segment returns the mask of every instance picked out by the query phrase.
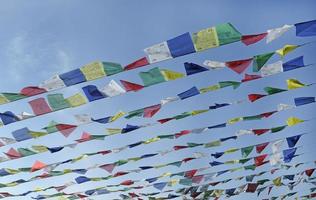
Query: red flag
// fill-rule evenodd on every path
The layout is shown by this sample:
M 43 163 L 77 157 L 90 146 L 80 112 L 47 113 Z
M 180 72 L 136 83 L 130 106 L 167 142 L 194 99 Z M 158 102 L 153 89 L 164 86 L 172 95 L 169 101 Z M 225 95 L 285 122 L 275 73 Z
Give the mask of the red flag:
M 69 186 L 63 185 L 61 186 L 55 186 L 54 189 L 55 189 L 59 192 L 63 190 Z
M 29 101 L 29 103 L 32 109 L 34 114 L 37 115 L 41 115 L 47 113 L 52 112 L 51 108 L 50 108 L 45 99 L 41 97 L 42 98 L 39 98 Z
M 20 153 L 13 148 L 10 148 L 8 152 L 6 153 L 5 154 L 11 159 L 15 159 L 23 157 L 22 156 Z
M 116 173 L 112 176 L 115 177 L 122 176 L 127 174 L 130 172 L 126 172 L 120 171 Z
M 197 171 L 195 168 L 194 170 L 186 171 L 184 177 L 191 178 L 197 173 Z
M 269 129 L 253 129 L 252 132 L 256 135 L 261 135 L 271 130 Z
M 312 169 L 309 169 L 305 170 L 305 174 L 309 177 L 312 175 L 315 169 L 316 168 Z
M 21 94 L 25 96 L 32 96 L 47 92 L 45 89 L 34 86 L 28 86 L 30 87 L 26 87 L 21 90 L 20 93 Z
M 36 161 L 33 165 L 31 169 L 31 172 L 37 171 L 46 167 L 47 165 L 46 164 L 39 161 Z
M 100 154 L 104 155 L 108 154 L 112 152 L 111 150 L 105 150 L 103 151 L 99 151 L 98 154 L 100 153 Z
M 188 146 L 174 146 L 173 148 L 175 151 L 183 149 L 188 148 Z
M 254 193 L 256 190 L 258 186 L 258 184 L 256 183 L 248 183 L 247 187 L 246 192 L 250 193 Z
M 110 173 L 112 173 L 113 169 L 115 168 L 115 164 L 113 163 L 109 164 L 107 164 L 100 166 L 100 168 L 105 170 Z
M 132 193 L 128 193 L 131 198 L 133 198 L 140 197 L 138 195 L 133 192 Z
M 255 164 L 257 167 L 263 165 L 264 163 L 265 158 L 269 155 L 268 154 L 265 154 L 258 156 L 254 158 Z
M 120 185 L 128 186 L 134 184 L 134 181 L 130 180 L 127 180 L 122 182 L 121 181 Z
M 126 91 L 135 91 L 135 92 L 140 90 L 144 88 L 144 86 L 137 84 L 122 80 L 120 80 L 120 81 L 124 87 Z
M 161 105 L 159 104 L 155 105 L 149 107 L 146 107 L 144 110 L 144 117 L 146 118 L 150 118 L 156 114 L 161 108 Z
M 249 93 L 248 98 L 251 102 L 253 102 L 263 97 L 267 96 L 268 95 L 258 94 L 250 94 Z
M 57 124 L 56 127 L 60 133 L 61 132 L 65 137 L 68 137 L 77 127 L 76 125 L 64 124 Z
M 184 130 L 180 132 L 175 134 L 175 137 L 178 138 L 180 137 L 188 134 L 192 132 L 189 130 Z
M 264 143 L 256 145 L 256 151 L 259 155 L 269 144 L 269 142 L 265 142 L 267 143 Z
M 133 69 L 141 67 L 149 64 L 149 63 L 146 57 L 142 57 L 144 58 L 139 59 L 134 62 L 129 64 L 124 67 L 124 71 Z
M 243 35 L 241 39 L 241 40 L 244 44 L 248 46 L 249 45 L 253 44 L 260 41 L 261 40 L 266 37 L 267 33 L 260 33 L 262 34 L 248 35 Z
M 278 111 L 270 111 L 272 112 L 268 112 L 260 114 L 261 116 L 267 118 L 271 116 L 272 115 Z
M 173 120 L 173 118 L 166 118 L 158 120 L 157 121 L 162 124 L 167 122 L 171 120 Z
M 192 182 L 198 184 L 203 180 L 204 176 L 205 175 L 198 175 L 193 177 L 192 178 Z
M 181 161 L 186 162 L 190 161 L 196 158 L 187 157 L 189 158 L 185 158 Z
M 91 140 L 91 134 L 87 133 L 88 132 L 83 132 L 83 133 L 80 139 L 76 140 L 79 144 L 80 143 L 85 142 Z
M 242 79 L 242 82 L 245 82 L 257 79 L 262 78 L 260 75 L 253 75 L 245 74 L 244 77 L 244 79 Z
M 228 67 L 234 71 L 239 74 L 243 73 L 250 64 L 252 62 L 252 58 L 248 59 L 233 61 L 227 62 L 225 63 L 227 67 Z

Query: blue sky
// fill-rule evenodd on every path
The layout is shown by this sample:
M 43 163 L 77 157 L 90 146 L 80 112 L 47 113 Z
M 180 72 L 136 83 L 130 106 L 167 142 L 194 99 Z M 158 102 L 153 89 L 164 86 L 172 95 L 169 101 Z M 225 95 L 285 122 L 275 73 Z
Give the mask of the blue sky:
M 144 48 L 181 34 L 188 31 L 192 32 L 222 23 L 231 22 L 241 33 L 248 34 L 263 32 L 270 28 L 316 19 L 315 2 L 311 0 L 279 2 L 270 0 L 266 1 L 184 1 L 177 0 L 171 1 L 125 1 L 121 0 L 93 1 L 51 1 L 13 1 L 1 1 L 0 12 L 0 25 L 2 29 L 0 36 L 0 61 L 1 71 L 0 90 L 14 92 L 28 85 L 36 85 L 54 74 L 68 71 L 95 60 L 118 62 L 124 65 L 142 56 Z M 232 106 L 159 126 L 147 128 L 127 134 L 110 137 L 104 141 L 94 141 L 79 145 L 74 150 L 68 149 L 52 155 L 47 153 L 0 164 L 0 167 L 22 167 L 31 165 L 36 159 L 48 163 L 55 162 L 87 152 L 113 148 L 162 134 L 173 133 L 180 130 L 221 123 L 232 117 L 256 114 L 275 109 L 278 103 L 293 103 L 293 98 L 303 96 L 316 96 L 315 87 L 309 87 L 272 96 L 252 104 L 248 103 L 237 106 Z M 137 93 L 129 93 L 119 97 L 93 102 L 79 108 L 53 113 L 0 128 L 3 136 L 10 136 L 12 131 L 26 126 L 33 130 L 38 130 L 52 120 L 67 123 L 74 123 L 73 114 L 88 113 L 96 117 L 112 115 L 119 110 L 129 111 L 138 108 L 158 103 L 160 99 L 177 94 L 193 86 L 202 87 L 214 84 L 223 80 L 241 80 L 240 76 L 229 70 L 219 70 L 200 74 L 176 81 L 153 86 Z M 279 113 L 268 119 L 257 121 L 243 122 L 227 128 L 215 130 L 205 134 L 186 136 L 176 140 L 158 142 L 149 146 L 136 148 L 117 154 L 106 156 L 95 156 L 72 165 L 66 165 L 60 168 L 82 168 L 101 163 L 110 163 L 117 160 L 170 148 L 174 145 L 189 142 L 203 142 L 229 136 L 239 129 L 272 127 L 283 124 L 288 116 L 296 116 L 303 119 L 309 119 L 315 117 L 316 106 L 312 104 L 300 108 Z M 315 40 L 314 38 L 297 38 L 293 29 L 269 45 L 263 41 L 247 48 L 241 42 L 163 62 L 140 69 L 91 82 L 99 86 L 106 85 L 111 79 L 118 80 L 123 79 L 141 83 L 137 73 L 157 66 L 183 72 L 183 62 L 192 62 L 200 64 L 206 59 L 224 61 L 240 59 L 275 50 L 286 44 L 298 44 Z M 132 119 L 127 122 L 134 124 L 140 124 L 194 109 L 202 109 L 214 103 L 243 99 L 250 93 L 262 93 L 265 86 L 286 87 L 285 80 L 293 77 L 306 83 L 315 82 L 315 66 L 308 68 L 284 73 L 242 85 L 238 90 L 226 89 L 194 97 L 187 100 L 167 105 L 152 119 Z M 305 132 L 311 132 L 301 139 L 299 144 L 304 146 L 299 152 L 307 152 L 304 156 L 294 159 L 294 163 L 314 160 L 315 121 L 311 121 L 286 130 L 275 135 L 269 134 L 261 137 L 247 136 L 235 142 L 228 142 L 222 147 L 207 150 L 200 148 L 179 151 L 168 156 L 148 159 L 119 167 L 117 170 L 133 169 L 137 166 L 159 164 L 181 159 L 197 151 L 209 153 L 234 147 L 251 145 L 299 134 Z M 80 136 L 83 131 L 103 135 L 106 127 L 124 127 L 127 120 L 120 120 L 107 126 L 95 124 L 80 127 L 67 140 L 61 134 L 54 134 L 34 140 L 21 142 L 13 147 L 29 147 L 35 144 L 55 146 L 69 143 Z M 140 179 L 157 176 L 164 172 L 174 172 L 207 166 L 211 158 L 205 158 L 186 164 L 180 169 L 169 167 L 126 176 L 102 182 L 92 182 L 70 187 L 66 191 L 80 191 L 108 184 L 115 184 L 126 179 Z M 15 194 L 36 188 L 62 184 L 76 177 L 76 173 L 26 184 L 16 187 L 0 189 Z M 298 49 L 284 58 L 288 60 L 304 54 L 306 64 L 315 63 L 315 44 Z M 12 110 L 17 113 L 31 110 L 26 102 L 34 98 L 0 106 L 0 111 Z M 30 177 L 30 173 L 0 178 L 0 183 Z M 66 96 L 80 90 L 86 84 L 81 84 L 61 90 Z M 91 170 L 86 176 L 106 176 L 107 172 L 100 170 Z M 286 187 L 272 190 L 271 196 L 287 193 Z M 238 153 L 225 156 L 220 160 L 228 160 L 241 157 Z M 240 176 L 244 173 L 222 175 L 218 180 Z M 307 184 L 295 188 L 300 194 L 306 194 Z M 255 198 L 253 194 L 243 194 L 233 199 L 244 199 Z M 116 194 L 97 197 L 91 199 L 114 199 Z M 237 181 L 221 186 L 227 188 L 238 186 Z M 215 167 L 209 172 L 221 170 L 221 167 Z M 12 146 L 1 147 L 3 152 Z M 277 61 L 278 57 L 274 56 L 270 62 Z M 269 165 L 259 170 L 271 169 Z M 32 176 L 41 173 L 36 171 Z

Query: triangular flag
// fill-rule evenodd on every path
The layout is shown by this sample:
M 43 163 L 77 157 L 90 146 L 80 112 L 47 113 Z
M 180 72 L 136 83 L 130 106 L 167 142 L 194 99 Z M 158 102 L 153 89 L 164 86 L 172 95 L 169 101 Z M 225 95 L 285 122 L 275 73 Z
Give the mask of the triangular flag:
M 266 42 L 269 43 L 274 40 L 281 36 L 286 32 L 291 29 L 291 28 L 295 26 L 293 25 L 285 25 L 283 26 L 278 28 L 270 29 L 266 32 L 268 33 L 267 35 Z
M 57 124 L 56 127 L 58 131 L 62 133 L 65 137 L 68 137 L 77 127 L 76 125 L 64 124 Z
M 250 146 L 242 148 L 241 149 L 241 153 L 243 158 L 246 158 L 252 151 L 254 147 L 255 146 Z
M 137 60 L 132 63 L 129 64 L 124 67 L 124 71 L 133 69 L 141 67 L 149 64 L 149 63 L 146 57 L 142 57 L 144 58 L 141 58 Z
M 261 40 L 266 37 L 267 33 L 260 33 L 262 34 L 248 35 L 243 35 L 241 39 L 242 43 L 243 43 L 248 46 L 249 45 L 259 42 Z
M 113 163 L 109 164 L 107 164 L 100 166 L 100 168 L 105 170 L 110 173 L 112 173 L 112 172 L 116 165 Z
M 273 87 L 265 87 L 264 90 L 266 92 L 270 95 L 271 95 L 282 92 L 287 91 L 286 89 L 275 88 Z
M 296 144 L 302 135 L 295 135 L 297 136 L 288 137 L 286 138 L 289 148 L 295 147 Z
M 156 104 L 158 105 L 149 106 L 151 107 L 146 107 L 144 110 L 144 117 L 146 118 L 150 118 L 156 114 L 160 109 L 161 108 L 161 104 Z
M 263 154 L 265 155 L 261 155 L 254 158 L 255 164 L 257 167 L 263 165 L 264 163 L 265 158 L 269 155 L 267 154 Z
M 271 52 L 269 53 L 268 53 L 257 55 L 253 57 L 253 71 L 256 72 L 260 71 L 260 70 L 266 63 L 275 53 L 276 52 Z
M 8 152 L 4 153 L 11 159 L 15 159 L 23 157 L 22 156 L 20 153 L 13 148 L 10 148 Z
M 28 86 L 30 87 L 26 87 L 21 90 L 20 93 L 21 94 L 25 96 L 33 96 L 43 93 L 47 92 L 46 91 L 44 88 L 40 88 L 35 86 Z
M 268 76 L 276 74 L 283 72 L 283 61 L 277 61 L 277 62 L 266 65 L 263 66 L 260 70 L 261 76 Z
M 31 172 L 37 171 L 46 167 L 47 165 L 45 163 L 38 161 L 36 161 L 33 165 L 31 169 Z
M 154 182 L 153 187 L 161 191 L 161 190 L 165 189 L 164 188 L 167 184 L 167 182 L 163 182 L 159 183 L 155 183 Z
M 250 94 L 249 93 L 248 98 L 251 102 L 253 102 L 257 100 L 266 96 L 268 95 L 258 94 Z
M 256 151 L 259 155 L 269 144 L 269 142 L 265 142 L 267 143 L 264 143 L 256 145 Z
M 240 74 L 244 72 L 250 64 L 252 62 L 252 58 L 249 59 L 239 60 L 227 62 L 225 63 L 227 67 L 231 69 L 237 73 Z
M 194 63 L 190 63 L 186 62 L 184 64 L 187 76 L 198 73 L 205 71 L 208 71 L 208 69 Z
M 127 92 L 129 91 L 133 91 L 135 92 L 140 90 L 144 88 L 144 86 L 137 84 L 122 80 L 120 80 L 120 81 L 124 87 Z
M 287 82 L 287 86 L 289 90 L 294 89 L 300 88 L 305 86 L 306 85 L 302 83 L 295 79 L 288 79 Z
M 225 67 L 226 67 L 226 63 L 224 62 L 213 61 L 209 60 L 205 60 L 203 63 L 203 65 L 209 68 L 210 69 L 221 69 Z
M 242 82 L 245 82 L 257 79 L 262 78 L 260 75 L 255 75 L 245 74 L 243 80 L 242 78 Z
M 289 117 L 286 122 L 288 126 L 293 126 L 300 123 L 304 122 L 305 121 L 295 117 Z
M 298 47 L 300 46 L 298 45 L 286 45 L 280 49 L 276 50 L 276 53 L 283 57 L 284 56 L 286 55 L 297 48 Z

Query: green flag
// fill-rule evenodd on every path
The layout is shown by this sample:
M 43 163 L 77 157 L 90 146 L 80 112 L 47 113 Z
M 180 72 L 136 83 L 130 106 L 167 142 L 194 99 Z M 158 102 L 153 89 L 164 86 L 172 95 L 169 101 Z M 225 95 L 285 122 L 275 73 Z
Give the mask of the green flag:
M 17 149 L 18 151 L 22 156 L 23 157 L 33 155 L 37 153 L 29 149 L 25 148 L 19 148 Z
M 189 112 L 185 112 L 179 115 L 177 115 L 174 117 L 173 118 L 177 120 L 190 116 L 191 116 L 191 113 Z
M 248 161 L 252 159 L 253 158 L 244 158 L 246 159 L 241 159 L 240 158 L 239 163 L 244 164 L 248 162 Z
M 258 179 L 257 184 L 262 185 L 267 182 L 271 180 L 268 179 L 261 179 L 263 180 L 259 180 Z
M 46 133 L 53 133 L 58 131 L 58 130 L 56 126 L 58 123 L 54 121 L 51 121 L 48 125 L 47 127 L 43 128 L 44 129 L 48 132 Z
M 140 117 L 143 115 L 144 111 L 143 107 L 142 109 L 138 109 L 127 113 L 129 114 L 128 115 L 124 117 L 127 119 L 129 119 L 137 116 Z
M 65 99 L 64 100 L 63 94 L 58 93 L 56 94 L 51 94 L 47 95 L 48 102 L 53 111 L 59 110 L 67 108 L 71 107 L 70 106 L 69 102 Z
M 165 79 L 163 75 L 158 67 L 156 67 L 146 72 L 140 72 L 139 75 L 143 82 L 144 86 L 148 86 L 156 84 L 163 82 L 165 82 Z
M 242 36 L 240 32 L 236 30 L 234 26 L 233 25 L 229 23 L 224 23 L 226 24 L 217 25 L 215 28 L 216 30 L 219 43 L 219 45 L 223 45 L 239 41 L 241 40 L 241 36 Z
M 271 128 L 271 132 L 273 133 L 281 131 L 287 127 L 287 125 L 282 125 L 284 126 L 275 127 Z
M 265 87 L 264 90 L 266 92 L 270 95 L 282 92 L 287 91 L 286 89 L 282 89 L 270 87 Z
M 190 147 L 194 147 L 201 146 L 203 144 L 195 143 L 188 143 L 186 144 Z
M 276 52 L 269 52 L 271 53 L 267 53 L 254 56 L 253 61 L 253 71 L 256 72 L 260 71 L 260 70 L 265 64 L 275 53 Z
M 120 166 L 125 164 L 128 163 L 128 160 L 118 160 L 120 161 L 116 161 L 115 164 L 116 166 Z
M 243 117 L 243 119 L 244 121 L 249 120 L 257 120 L 262 118 L 262 116 L 260 115 L 256 115 L 252 116 L 247 116 Z
M 101 62 L 103 63 L 103 67 L 105 72 L 107 76 L 115 74 L 123 71 L 123 69 L 121 65 L 117 63 L 107 62 Z
M 256 168 L 256 167 L 253 163 L 252 165 L 244 166 L 244 169 L 247 170 L 255 170 Z
M 204 147 L 207 148 L 219 146 L 221 145 L 221 141 L 219 140 L 211 142 L 205 144 Z
M 11 102 L 14 101 L 22 99 L 28 97 L 23 95 L 22 94 L 14 93 L 1 93 L 5 98 Z
M 219 81 L 220 88 L 222 88 L 231 86 L 234 88 L 232 89 L 237 89 L 241 84 L 241 82 L 231 81 L 221 81 L 220 83 Z
M 252 151 L 254 147 L 255 146 L 251 146 L 247 147 L 241 148 L 241 153 L 243 158 L 246 158 Z
M 171 165 L 175 166 L 180 167 L 182 163 L 182 161 L 178 161 L 176 162 L 170 163 L 167 165 Z
M 173 139 L 175 136 L 172 134 L 168 134 L 170 135 L 162 135 L 156 136 L 161 139 L 166 139 L 164 138 L 169 139 Z

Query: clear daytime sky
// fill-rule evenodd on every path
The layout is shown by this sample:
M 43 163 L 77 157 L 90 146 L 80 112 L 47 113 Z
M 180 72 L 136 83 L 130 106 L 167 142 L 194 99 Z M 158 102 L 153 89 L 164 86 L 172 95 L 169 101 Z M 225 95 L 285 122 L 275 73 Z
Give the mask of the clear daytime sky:
M 167 40 L 188 31 L 193 32 L 222 23 L 230 22 L 243 34 L 252 34 L 264 32 L 268 29 L 316 19 L 316 1 L 310 0 L 291 1 L 215 0 L 172 0 L 149 1 L 141 0 L 95 0 L 91 1 L 77 0 L 49 0 L 45 1 L 35 0 L 1 0 L 0 5 L 0 66 L 1 71 L 0 92 L 16 92 L 26 86 L 35 85 L 55 74 L 69 71 L 95 60 L 115 62 L 125 65 L 143 56 L 143 49 L 154 44 Z M 169 123 L 141 129 L 127 134 L 108 137 L 103 141 L 92 141 L 80 144 L 74 149 L 66 149 L 55 154 L 45 153 L 3 163 L 0 163 L 0 168 L 14 168 L 31 166 L 37 159 L 48 164 L 77 156 L 83 153 L 115 148 L 163 134 L 171 134 L 184 129 L 189 129 L 222 123 L 233 117 L 252 115 L 274 110 L 279 103 L 294 104 L 294 97 L 316 96 L 315 86 L 313 86 L 270 96 L 254 103 L 246 103 L 227 107 Z M 153 86 L 136 93 L 130 93 L 120 96 L 96 101 L 77 108 L 53 113 L 16 123 L 0 128 L 1 136 L 10 137 L 12 131 L 25 127 L 35 130 L 39 130 L 53 120 L 62 123 L 76 123 L 72 115 L 88 113 L 97 118 L 115 114 L 118 110 L 129 111 L 158 103 L 162 98 L 173 96 L 194 86 L 199 88 L 215 84 L 219 81 L 230 80 L 240 81 L 243 77 L 228 69 L 214 71 L 210 71 L 182 79 Z M 286 79 L 295 78 L 304 83 L 316 83 L 316 65 L 276 75 L 244 84 L 236 90 L 227 88 L 166 105 L 151 119 L 136 118 L 129 120 L 122 119 L 105 125 L 95 123 L 79 127 L 70 137 L 66 138 L 57 133 L 34 140 L 29 140 L 0 148 L 2 153 L 13 147 L 30 147 L 34 145 L 46 145 L 52 147 L 70 143 L 81 136 L 82 132 L 94 134 L 105 134 L 105 128 L 124 127 L 127 123 L 136 125 L 175 115 L 187 111 L 206 108 L 210 105 L 244 99 L 251 93 L 264 93 L 263 88 L 267 86 L 286 88 Z M 138 174 L 133 174 L 99 182 L 89 182 L 67 188 L 65 192 L 83 191 L 111 184 L 116 184 L 128 179 L 143 179 L 157 176 L 165 172 L 176 172 L 208 166 L 212 159 L 210 153 L 223 151 L 231 148 L 257 144 L 307 132 L 298 143 L 298 153 L 306 153 L 301 156 L 293 159 L 292 163 L 315 161 L 316 124 L 315 119 L 275 134 L 268 134 L 259 137 L 246 136 L 234 141 L 225 142 L 221 147 L 206 149 L 200 147 L 182 150 L 165 156 L 158 156 L 117 167 L 114 172 L 137 168 L 139 166 L 160 164 L 180 160 L 197 152 L 205 152 L 209 157 L 183 164 L 181 168 L 173 166 L 164 168 L 147 170 Z M 316 40 L 315 37 L 296 37 L 294 28 L 268 45 L 264 40 L 248 47 L 239 42 L 170 60 L 90 82 L 77 85 L 60 90 L 66 97 L 79 91 L 84 85 L 93 84 L 102 87 L 112 79 L 118 81 L 122 79 L 142 83 L 137 73 L 157 67 L 184 72 L 183 62 L 192 62 L 202 65 L 204 60 L 230 61 L 246 58 L 276 50 L 286 44 L 299 44 Z M 174 140 L 164 140 L 148 145 L 144 145 L 116 154 L 94 156 L 73 164 L 61 165 L 58 170 L 69 168 L 85 168 L 98 164 L 109 163 L 122 159 L 169 149 L 176 145 L 184 145 L 188 142 L 200 143 L 234 135 L 237 130 L 255 128 L 268 128 L 285 124 L 286 118 L 293 116 L 303 119 L 315 118 L 316 104 L 310 104 L 298 108 L 278 113 L 267 119 L 243 122 L 225 128 L 213 130 L 198 135 L 194 134 Z M 63 176 L 30 182 L 14 187 L 0 189 L 0 192 L 22 193 L 36 188 L 61 185 L 74 179 L 79 174 L 68 174 Z M 315 53 L 316 43 L 298 49 L 286 56 L 284 61 L 303 55 L 307 64 L 316 63 Z M 27 102 L 39 96 L 0 106 L 0 113 L 8 110 L 19 113 L 23 111 L 32 112 Z M 213 180 L 224 180 L 271 169 L 270 164 L 253 171 L 239 172 L 225 174 Z M 5 183 L 23 178 L 24 179 L 43 173 L 39 171 L 34 173 L 24 173 L 0 178 L 0 183 Z M 265 174 L 262 178 L 274 178 L 281 175 L 294 173 L 314 165 L 309 164 L 295 170 L 281 171 L 273 175 Z M 232 197 L 232 199 L 260 199 L 269 197 L 266 191 L 260 197 L 247 193 Z M 298 195 L 307 195 L 312 184 L 301 184 L 292 191 L 298 191 Z M 108 176 L 107 172 L 100 169 L 89 170 L 86 176 L 91 177 Z M 270 197 L 289 193 L 287 186 L 272 189 Z M 228 188 L 237 187 L 244 182 L 231 181 L 213 188 Z M 91 199 L 101 200 L 118 198 L 119 193 L 91 197 Z M 217 159 L 223 161 L 241 158 L 240 151 Z M 232 168 L 240 165 L 224 165 L 211 168 L 208 172 Z M 7 198 L 12 199 L 26 200 L 37 195 L 33 193 L 25 197 Z M 158 190 L 151 188 L 132 192 L 153 192 Z M 269 62 L 271 63 L 281 59 L 276 54 Z M 51 194 L 57 191 L 50 190 L 39 194 Z M 270 145 L 265 152 L 271 153 Z M 288 148 L 285 142 L 281 148 Z

